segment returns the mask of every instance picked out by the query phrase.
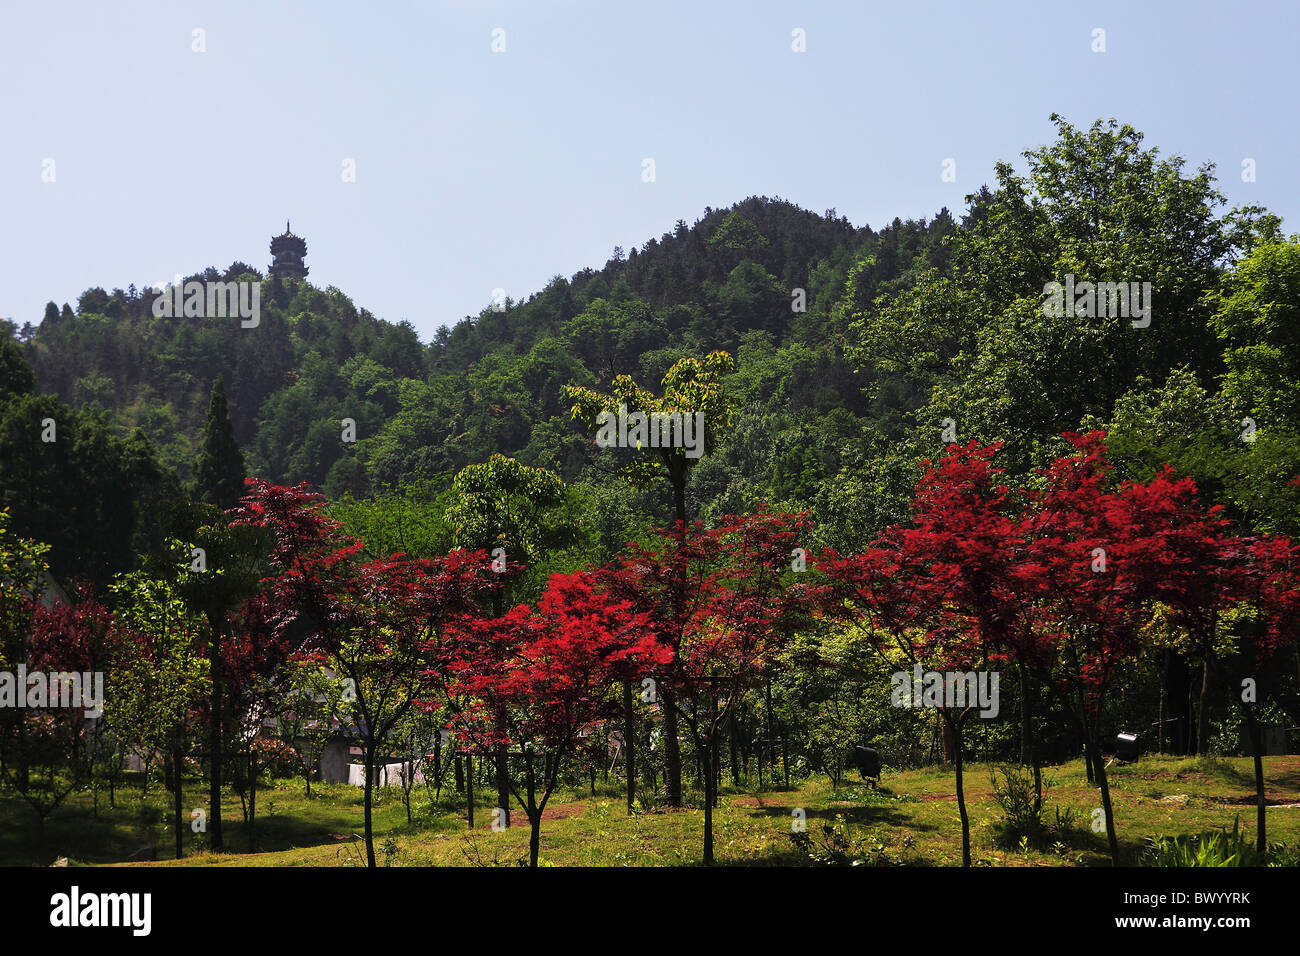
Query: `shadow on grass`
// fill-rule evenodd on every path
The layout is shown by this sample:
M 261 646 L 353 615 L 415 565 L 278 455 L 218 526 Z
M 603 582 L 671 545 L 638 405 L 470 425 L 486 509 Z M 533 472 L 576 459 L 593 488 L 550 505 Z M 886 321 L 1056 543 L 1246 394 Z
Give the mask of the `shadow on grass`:
M 74 805 L 59 808 L 46 820 L 43 831 L 29 806 L 19 798 L 8 797 L 0 800 L 0 866 L 48 866 L 60 857 L 89 862 L 118 862 L 159 838 L 161 816 L 151 804 L 135 804 L 120 800 L 117 808 L 101 807 L 97 817 L 88 808 Z

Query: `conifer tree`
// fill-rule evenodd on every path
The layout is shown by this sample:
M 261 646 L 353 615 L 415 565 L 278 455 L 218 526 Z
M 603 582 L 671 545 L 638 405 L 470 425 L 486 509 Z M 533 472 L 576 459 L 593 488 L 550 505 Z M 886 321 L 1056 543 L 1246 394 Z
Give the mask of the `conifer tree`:
M 194 494 L 197 499 L 228 509 L 234 507 L 242 495 L 245 475 L 245 465 L 242 453 L 234 438 L 223 379 L 220 374 L 214 381 L 204 431 L 202 447 L 195 466 L 195 479 Z

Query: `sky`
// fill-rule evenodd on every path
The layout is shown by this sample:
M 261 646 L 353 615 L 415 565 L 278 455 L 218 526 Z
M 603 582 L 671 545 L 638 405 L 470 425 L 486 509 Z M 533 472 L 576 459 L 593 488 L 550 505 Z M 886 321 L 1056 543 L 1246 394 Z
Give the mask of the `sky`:
M 1053 111 L 1080 127 L 1111 116 L 1146 133 L 1146 144 L 1186 158 L 1189 168 L 1213 161 L 1229 205 L 1260 204 L 1281 216 L 1286 233 L 1300 232 L 1300 130 L 1296 106 L 1300 3 L 984 3 L 671 0 L 426 0 L 422 2 L 0 2 L 0 317 L 37 323 L 48 300 L 73 303 L 87 287 L 139 287 L 240 260 L 265 270 L 269 241 L 288 221 L 307 241 L 310 282 L 340 289 L 380 318 L 411 321 L 423 337 L 491 304 L 494 288 L 523 300 L 557 276 L 603 265 L 616 245 L 628 249 L 750 195 L 778 196 L 819 213 L 832 208 L 859 226 L 962 210 L 1001 159 L 1024 167 L 1021 152 L 1053 140 Z M 1241 181 L 1246 158 L 1255 160 L 1255 182 Z

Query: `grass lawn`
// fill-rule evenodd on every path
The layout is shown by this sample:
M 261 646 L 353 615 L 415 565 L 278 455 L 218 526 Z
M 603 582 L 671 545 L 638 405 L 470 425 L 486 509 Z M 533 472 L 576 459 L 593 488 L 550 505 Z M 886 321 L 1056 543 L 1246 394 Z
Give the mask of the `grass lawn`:
M 361 791 L 348 786 L 315 786 L 308 801 L 301 781 L 286 780 L 257 795 L 256 852 L 251 852 L 238 797 L 227 798 L 223 815 L 228 852 L 220 856 L 201 852 L 186 820 L 187 857 L 172 860 L 171 795 L 156 786 L 142 801 L 138 783 L 118 791 L 114 809 L 102 793 L 97 817 L 89 795 L 81 794 L 53 814 L 40 834 L 34 812 L 12 793 L 0 797 L 0 864 L 46 865 L 63 856 L 73 865 L 119 863 L 143 845 L 157 844 L 159 859 L 156 866 L 337 866 L 363 863 Z M 802 865 L 810 862 L 790 839 L 794 809 L 803 809 L 809 836 L 820 840 L 823 825 L 840 823 L 855 857 L 880 865 L 949 866 L 961 864 L 960 832 L 952 771 L 934 768 L 886 774 L 875 792 L 854 778 L 834 790 L 826 777 L 815 777 L 788 791 L 724 788 L 714 820 L 716 860 L 723 865 Z M 1109 775 L 1119 838 L 1126 861 L 1136 863 L 1148 836 L 1194 834 L 1240 822 L 1254 838 L 1253 768 L 1249 758 L 1188 758 L 1148 756 L 1135 766 L 1111 765 Z M 565 866 L 665 866 L 698 864 L 702 855 L 703 812 L 695 808 L 628 815 L 616 780 L 590 791 L 556 792 L 547 808 L 541 834 L 542 864 Z M 398 790 L 380 791 L 375 811 L 376 849 L 388 845 L 380 860 L 394 866 L 512 865 L 527 854 L 528 829 L 521 810 L 512 809 L 513 829 L 493 833 L 488 798 L 476 812 L 475 831 L 467 830 L 463 798 L 453 792 L 432 807 L 420 791 L 409 825 Z M 1002 814 L 992 797 L 988 765 L 969 765 L 964 779 L 976 865 L 1015 866 L 1108 865 L 1105 835 L 1093 833 L 1089 825 L 1101 796 L 1086 782 L 1082 760 L 1044 769 L 1049 823 L 1055 820 L 1054 809 L 1073 810 L 1077 822 L 1048 837 L 1042 849 L 1000 845 L 996 824 Z M 1265 757 L 1270 843 L 1300 844 L 1300 756 Z M 207 806 L 201 780 L 187 782 L 185 808 Z

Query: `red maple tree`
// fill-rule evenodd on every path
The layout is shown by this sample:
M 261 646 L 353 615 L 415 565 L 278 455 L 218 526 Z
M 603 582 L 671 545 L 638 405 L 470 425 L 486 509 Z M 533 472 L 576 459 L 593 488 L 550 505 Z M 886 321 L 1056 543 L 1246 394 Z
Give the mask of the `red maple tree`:
M 373 786 L 392 731 L 421 696 L 430 648 L 450 615 L 471 613 L 476 595 L 491 585 L 486 554 L 455 551 L 440 559 L 414 560 L 397 555 L 381 559 L 365 559 L 362 542 L 342 536 L 338 523 L 321 512 L 326 499 L 303 485 L 291 489 L 250 478 L 248 494 L 233 512 L 235 524 L 250 524 L 272 532 L 271 574 L 263 581 L 269 601 L 277 609 L 270 623 L 295 653 L 321 654 L 338 676 L 350 682 L 356 719 L 353 729 L 364 763 L 364 834 L 368 866 L 376 866 L 372 826 Z
M 764 507 L 747 516 L 725 516 L 718 528 L 706 530 L 700 523 L 660 531 L 658 548 L 635 545 L 599 573 L 604 587 L 649 617 L 656 640 L 670 653 L 655 680 L 667 692 L 658 695 L 666 707 L 675 707 L 686 724 L 701 760 L 705 795 L 704 863 L 713 863 L 712 812 L 717 801 L 718 737 L 745 693 L 757 684 L 802 616 L 817 612 L 824 590 L 793 570 L 793 552 L 811 525 L 806 515 L 779 514 Z
M 564 764 L 598 722 L 614 718 L 619 711 L 615 688 L 621 678 L 665 664 L 670 654 L 653 636 L 648 613 L 634 611 L 629 602 L 596 588 L 588 574 L 553 574 L 536 606 L 522 604 L 497 617 L 461 615 L 452 620 L 443 639 L 432 648 L 439 666 L 425 673 L 431 684 L 442 684 L 444 693 L 433 703 L 448 714 L 448 727 L 469 750 L 485 754 L 511 747 L 523 761 L 523 788 L 510 779 L 510 791 L 530 821 L 529 866 L 538 865 L 542 816 Z

